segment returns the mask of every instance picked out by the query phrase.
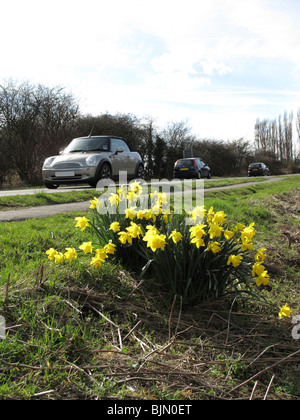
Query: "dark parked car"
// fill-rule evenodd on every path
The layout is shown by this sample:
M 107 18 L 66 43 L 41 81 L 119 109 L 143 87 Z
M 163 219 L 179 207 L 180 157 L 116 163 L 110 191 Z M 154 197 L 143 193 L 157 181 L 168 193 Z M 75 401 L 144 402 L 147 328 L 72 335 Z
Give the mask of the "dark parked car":
M 107 178 L 115 178 L 119 176 L 119 171 L 126 171 L 128 178 L 144 178 L 144 165 L 138 152 L 131 152 L 124 139 L 112 136 L 89 136 L 74 139 L 60 155 L 47 158 L 44 163 L 42 171 L 45 186 L 52 189 L 57 188 L 60 184 L 81 183 L 87 183 L 94 187 L 100 179 Z
M 201 177 L 211 178 L 211 171 L 209 167 L 203 162 L 201 158 L 195 158 L 185 158 L 177 160 L 174 166 L 173 174 L 174 178 L 196 178 L 200 179 Z
M 255 162 L 257 163 L 251 163 L 248 168 L 248 175 L 249 177 L 254 176 L 261 176 L 270 175 L 270 172 L 268 168 L 264 163 L 260 162 Z

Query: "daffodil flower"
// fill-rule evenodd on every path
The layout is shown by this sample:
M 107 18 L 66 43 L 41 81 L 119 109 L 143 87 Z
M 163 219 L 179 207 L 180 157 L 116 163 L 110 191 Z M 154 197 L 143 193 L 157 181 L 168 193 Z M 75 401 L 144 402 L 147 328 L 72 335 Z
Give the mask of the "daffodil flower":
M 74 219 L 78 222 L 77 223 L 75 226 L 76 228 L 79 227 L 83 232 L 84 230 L 88 225 L 89 227 L 89 220 L 85 217 L 77 217 Z
M 279 315 L 278 313 L 279 318 L 285 317 L 289 317 L 291 314 L 291 309 L 288 307 L 287 302 L 280 310 Z
M 236 255 L 230 255 L 228 259 L 227 264 L 228 265 L 232 264 L 235 268 L 236 267 L 240 265 L 243 258 L 242 256 Z
M 92 253 L 93 248 L 92 243 L 93 242 L 83 242 L 85 243 L 81 243 L 83 244 L 79 246 L 79 249 L 83 250 L 83 251 L 85 254 L 90 253 Z
M 171 239 L 172 237 L 173 242 L 176 243 L 182 240 L 182 235 L 179 231 L 178 233 L 177 230 L 173 230 L 170 235 L 168 239 Z
M 120 226 L 119 222 L 112 222 L 110 225 L 109 230 L 112 230 L 114 232 L 119 232 L 120 230 Z
M 206 249 L 206 251 L 212 251 L 213 253 L 217 253 L 221 251 L 221 244 L 218 242 L 211 242 L 213 243 L 209 243 Z
M 76 259 L 78 255 L 77 254 L 76 250 L 73 248 L 66 248 L 66 250 L 65 255 L 64 253 L 65 258 L 70 260 L 72 259 Z

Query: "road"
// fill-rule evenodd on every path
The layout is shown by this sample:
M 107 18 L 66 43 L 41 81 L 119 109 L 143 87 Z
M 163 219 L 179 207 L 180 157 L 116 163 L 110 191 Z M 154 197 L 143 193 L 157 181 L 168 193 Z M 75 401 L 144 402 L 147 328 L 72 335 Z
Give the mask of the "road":
M 15 221 L 20 221 L 33 218 L 43 218 L 58 214 L 74 211 L 85 211 L 89 209 L 90 203 L 88 200 L 83 202 L 55 205 L 51 205 L 40 207 L 35 207 L 25 208 L 18 210 L 0 211 L 0 221 L 4 222 Z M 253 185 L 260 183 L 280 181 L 286 178 L 282 177 L 270 177 L 265 181 L 256 181 L 221 187 L 218 187 L 205 189 L 205 193 L 218 190 L 223 190 Z M 53 193 L 54 191 L 43 188 L 37 189 L 28 189 L 22 190 L 0 191 L 0 197 L 16 195 L 26 195 L 38 193 L 38 192 Z M 92 187 L 80 187 L 62 187 L 55 191 L 58 192 L 80 191 L 90 189 Z

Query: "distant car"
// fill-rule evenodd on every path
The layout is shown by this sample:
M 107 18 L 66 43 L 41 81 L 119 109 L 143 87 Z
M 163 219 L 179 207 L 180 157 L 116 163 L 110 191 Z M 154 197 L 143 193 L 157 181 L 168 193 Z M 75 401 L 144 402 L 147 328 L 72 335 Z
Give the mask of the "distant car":
M 131 151 L 123 138 L 112 136 L 91 136 L 85 137 L 75 138 L 59 156 L 53 156 L 46 159 L 43 166 L 42 171 L 44 183 L 47 188 L 53 189 L 57 188 L 60 184 L 86 183 L 94 187 L 100 179 L 107 178 L 115 178 L 119 176 L 119 171 L 127 171 L 127 178 L 144 178 L 144 165 L 139 153 Z
M 260 162 L 255 162 L 257 163 L 251 163 L 248 167 L 248 175 L 249 177 L 254 176 L 261 176 L 270 175 L 270 172 L 268 168 L 264 163 Z
M 198 158 L 185 158 L 177 160 L 174 166 L 173 174 L 174 178 L 197 178 L 199 179 L 204 177 L 211 178 L 211 172 L 210 168 L 205 164 L 201 158 Z

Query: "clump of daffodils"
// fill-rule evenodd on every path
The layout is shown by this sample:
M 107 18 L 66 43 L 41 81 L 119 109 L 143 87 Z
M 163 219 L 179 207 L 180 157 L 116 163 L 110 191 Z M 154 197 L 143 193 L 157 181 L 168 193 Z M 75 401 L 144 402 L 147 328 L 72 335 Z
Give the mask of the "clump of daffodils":
M 253 283 L 258 287 L 269 284 L 269 276 L 264 264 L 267 249 L 263 248 L 253 253 L 253 241 L 256 231 L 253 222 L 246 226 L 240 223 L 229 221 L 224 211 L 217 211 L 212 207 L 207 210 L 202 206 L 182 214 L 174 214 L 170 208 L 167 195 L 157 191 L 150 195 L 148 209 L 140 206 L 143 190 L 140 184 L 136 182 L 129 185 L 129 191 L 123 186 L 116 193 L 112 193 L 107 200 L 110 206 L 114 206 L 115 212 L 99 212 L 104 203 L 95 197 L 90 203 L 91 214 L 89 218 L 77 216 L 75 227 L 84 232 L 86 228 L 92 237 L 77 248 L 65 248 L 64 252 L 50 248 L 46 253 L 51 261 L 57 264 L 62 264 L 78 258 L 79 254 L 91 254 L 90 265 L 96 269 L 100 268 L 105 261 L 110 256 L 120 259 L 133 270 L 145 273 L 147 268 L 170 294 L 180 295 L 186 303 L 199 301 L 212 296 L 220 296 L 229 290 L 237 293 L 247 291 Z M 187 216 L 192 225 L 186 223 Z M 124 211 L 120 212 L 121 205 Z

